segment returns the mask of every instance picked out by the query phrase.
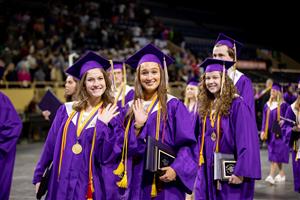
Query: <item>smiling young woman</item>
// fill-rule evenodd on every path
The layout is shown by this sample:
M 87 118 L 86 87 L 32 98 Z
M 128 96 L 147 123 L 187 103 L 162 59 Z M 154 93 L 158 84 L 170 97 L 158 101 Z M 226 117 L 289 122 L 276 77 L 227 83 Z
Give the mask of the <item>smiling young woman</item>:
M 199 88 L 200 93 L 199 96 L 199 114 L 200 118 L 195 129 L 198 136 L 198 144 L 195 150 L 199 155 L 199 167 L 195 185 L 195 200 L 206 199 L 239 199 L 248 200 L 253 199 L 254 191 L 254 180 L 261 178 L 259 148 L 257 135 L 252 134 L 256 129 L 256 123 L 249 108 L 238 94 L 236 89 L 232 81 L 225 71 L 235 63 L 233 62 L 208 58 L 199 66 L 205 69 Z M 217 177 L 217 174 L 222 174 L 221 169 L 216 166 L 223 166 L 218 164 L 218 157 L 224 156 L 224 154 L 230 155 L 236 162 L 231 174 L 227 176 L 228 180 L 226 181 L 221 177 Z
M 191 146 L 195 145 L 195 137 L 193 133 L 192 127 L 187 125 L 191 122 L 189 113 L 181 101 L 167 93 L 167 85 L 166 74 L 167 66 L 173 63 L 173 59 L 163 53 L 152 44 L 148 44 L 125 61 L 137 71 L 135 81 L 135 94 L 134 101 L 130 103 L 125 121 L 125 126 L 128 127 L 128 136 L 132 142 L 128 147 L 128 161 L 125 165 L 125 172 L 128 183 L 127 189 L 128 193 L 128 199 L 134 200 L 147 199 L 166 199 L 181 200 L 185 199 L 185 193 L 190 193 L 193 187 L 194 179 L 196 175 L 197 167 L 195 160 L 193 156 Z M 149 157 L 145 156 L 147 150 L 146 143 L 149 136 L 167 145 L 175 150 L 177 155 L 173 163 L 161 169 L 163 173 L 155 173 L 146 169 L 144 164 Z
M 48 185 L 48 191 L 46 199 L 106 199 L 106 193 L 105 188 L 110 177 L 100 171 L 108 164 L 118 159 L 113 156 L 115 151 L 120 151 L 115 143 L 118 137 L 124 135 L 117 131 L 123 131 L 118 115 L 116 106 L 112 105 L 114 100 L 111 94 L 111 83 L 105 71 L 110 65 L 109 61 L 90 51 L 67 69 L 67 73 L 75 77 L 79 80 L 78 96 L 77 101 L 65 103 L 58 110 L 44 146 L 42 154 L 34 172 L 33 183 L 38 191 L 43 173 L 50 163 L 53 163 Z M 106 181 L 106 185 L 100 184 Z

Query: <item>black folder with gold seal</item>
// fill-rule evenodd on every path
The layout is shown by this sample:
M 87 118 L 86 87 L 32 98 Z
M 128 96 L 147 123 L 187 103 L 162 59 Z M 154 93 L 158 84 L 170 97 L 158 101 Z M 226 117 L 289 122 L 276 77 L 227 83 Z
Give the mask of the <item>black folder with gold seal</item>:
M 176 158 L 176 154 L 174 150 L 168 145 L 159 141 L 158 141 L 154 138 L 148 135 L 147 140 L 147 145 L 146 160 L 145 169 L 152 172 L 157 172 L 161 170 L 161 168 L 165 167 L 170 166 L 175 159 Z
M 233 173 L 236 162 L 235 158 L 233 154 L 228 154 L 217 152 L 215 152 L 214 155 L 214 180 L 228 181 L 230 177 Z
M 276 121 L 274 122 L 273 123 L 271 128 L 271 132 L 275 134 L 275 138 L 279 139 L 280 138 L 282 137 L 282 133 L 281 128 L 278 121 Z

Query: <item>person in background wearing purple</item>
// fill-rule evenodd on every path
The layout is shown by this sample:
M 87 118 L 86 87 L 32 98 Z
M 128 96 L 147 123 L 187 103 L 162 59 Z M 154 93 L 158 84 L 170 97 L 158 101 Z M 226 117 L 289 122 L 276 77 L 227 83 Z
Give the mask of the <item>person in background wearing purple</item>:
M 284 129 L 288 139 L 288 141 L 287 141 L 292 149 L 292 162 L 293 170 L 294 186 L 294 190 L 299 193 L 300 193 L 300 81 L 299 79 L 297 90 L 297 98 L 293 104 L 287 108 L 287 110 L 285 116 Z
M 12 181 L 16 151 L 16 145 L 22 129 L 22 122 L 20 118 L 13 105 L 7 96 L 0 92 L 0 173 L 0 200 L 8 200 L 10 192 Z M 0 75 L 1 73 L 0 80 L 1 80 L 4 68 L 0 66 Z
M 250 109 L 241 97 L 237 94 L 237 90 L 232 81 L 225 71 L 235 63 L 235 62 L 208 58 L 199 66 L 204 68 L 205 72 L 201 79 L 202 80 L 199 86 L 199 100 L 200 104 L 199 109 L 199 119 L 195 129 L 198 140 L 198 146 L 197 153 L 199 157 L 199 164 L 198 173 L 195 184 L 195 200 L 226 200 L 231 199 L 252 200 L 254 195 L 254 181 L 261 178 L 261 170 L 258 137 L 252 133 L 256 128 L 255 118 L 252 114 Z M 232 170 L 232 174 L 228 176 L 228 180 L 224 180 L 220 177 L 216 179 L 214 172 L 221 173 L 222 169 L 215 169 L 216 165 L 214 161 L 219 154 L 230 154 L 235 159 L 236 163 Z
M 67 102 L 75 101 L 76 99 L 76 93 L 78 86 L 78 80 L 72 76 L 70 75 L 68 75 L 66 79 L 65 85 L 65 89 L 64 96 Z M 43 112 L 42 110 L 42 115 L 44 116 L 45 120 L 50 120 L 50 118 L 49 118 L 51 114 L 54 115 L 54 117 L 52 116 L 53 120 L 55 116 L 56 114 L 57 113 L 52 113 L 48 110 L 44 110 Z
M 285 102 L 289 104 L 290 106 L 297 98 L 297 97 L 294 93 L 294 87 L 290 82 L 287 87 L 287 88 L 286 92 L 285 92 L 283 97 Z
M 278 133 L 279 132 L 283 133 L 281 129 L 282 129 L 283 121 L 281 120 L 281 116 L 284 116 L 287 108 L 288 104 L 283 101 L 282 94 L 282 90 L 281 86 L 277 83 L 273 83 L 272 87 L 269 101 L 265 105 L 263 111 L 263 115 L 261 136 L 260 136 L 262 140 L 266 141 L 268 148 L 268 158 L 271 163 L 269 175 L 266 177 L 265 181 L 271 184 L 275 184 L 275 182 L 279 183 L 281 182 L 285 182 L 286 176 L 283 167 L 283 163 L 288 163 L 289 159 L 289 148 L 286 142 L 286 135 Z M 275 174 L 277 167 L 279 171 L 279 174 L 275 176 Z M 276 132 L 276 126 L 280 129 Z
M 239 95 L 243 98 L 245 103 L 249 106 L 254 117 L 255 115 L 256 117 L 255 109 L 254 94 L 251 80 L 245 75 L 243 73 L 236 69 L 236 64 L 235 64 L 227 71 L 228 75 L 232 80 L 237 89 Z M 220 33 L 215 43 L 213 50 L 213 58 L 218 59 L 237 62 L 237 58 L 240 52 L 243 45 L 239 42 L 221 33 Z
M 118 61 L 112 61 L 113 63 L 113 67 L 114 68 L 110 67 L 110 76 L 112 80 L 113 84 L 113 90 L 115 99 L 115 103 L 119 106 L 117 107 L 125 107 L 125 106 L 129 101 L 133 100 L 134 94 L 134 89 L 128 85 L 127 84 L 127 75 L 126 70 L 125 63 Z

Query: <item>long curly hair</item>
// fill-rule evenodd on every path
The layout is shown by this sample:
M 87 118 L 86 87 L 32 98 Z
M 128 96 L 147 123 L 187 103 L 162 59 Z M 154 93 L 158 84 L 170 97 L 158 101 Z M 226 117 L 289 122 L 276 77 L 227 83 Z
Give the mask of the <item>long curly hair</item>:
M 232 81 L 228 75 L 226 73 L 225 78 L 225 80 L 222 91 L 222 95 L 217 99 L 215 109 L 216 107 L 216 113 L 218 113 L 222 115 L 223 116 L 229 115 L 230 112 L 229 112 L 231 104 L 233 100 L 237 96 L 238 92 Z M 201 80 L 199 86 L 199 94 L 198 98 L 200 103 L 200 105 L 198 109 L 199 115 L 204 118 L 210 109 L 212 104 L 215 99 L 215 96 L 211 93 L 209 91 L 206 86 L 205 81 L 205 73 L 201 76 Z M 221 78 L 222 80 L 222 74 L 220 71 Z
M 79 82 L 79 86 L 76 93 L 76 98 L 77 100 L 75 104 L 74 102 L 73 109 L 77 111 L 79 111 L 78 112 L 87 107 L 88 103 L 89 94 L 88 94 L 85 83 L 87 77 L 87 73 L 85 73 Z M 114 102 L 114 98 L 112 94 L 111 85 L 111 81 L 108 76 L 104 69 L 100 68 L 100 70 L 103 74 L 106 85 L 106 89 L 102 95 L 101 99 L 103 100 L 103 105 L 104 107 L 108 105 L 109 103 L 113 103 Z
M 162 112 L 162 116 L 166 117 L 165 118 L 166 120 L 167 116 L 166 112 L 167 108 L 167 91 L 166 82 L 163 69 L 162 68 L 159 64 L 158 64 L 160 71 L 160 82 L 158 87 L 157 90 L 158 99 L 161 105 Z M 144 93 L 144 89 L 142 86 L 140 78 L 140 66 L 138 66 L 135 78 L 134 87 L 135 92 L 134 101 L 138 99 L 144 99 L 145 97 Z M 133 111 L 132 107 L 131 107 L 126 115 L 125 120 L 126 121 L 128 121 L 128 118 L 132 116 L 133 116 Z

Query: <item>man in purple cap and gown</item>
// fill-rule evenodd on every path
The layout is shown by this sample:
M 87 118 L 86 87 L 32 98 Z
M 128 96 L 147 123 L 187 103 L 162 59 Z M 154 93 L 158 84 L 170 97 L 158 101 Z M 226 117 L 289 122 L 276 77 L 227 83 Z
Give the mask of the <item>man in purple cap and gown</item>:
M 285 92 L 283 97 L 286 103 L 288 103 L 290 106 L 297 98 L 296 94 L 295 96 L 294 93 L 294 87 L 290 82 L 287 87 L 287 88 L 286 92 Z
M 271 90 L 270 97 L 269 101 L 265 104 L 263 112 L 262 128 L 261 135 L 261 139 L 266 141 L 268 145 L 268 158 L 271 163 L 270 170 L 269 174 L 265 180 L 271 184 L 275 184 L 275 182 L 284 182 L 286 177 L 283 168 L 282 163 L 288 163 L 289 159 L 289 148 L 287 143 L 287 139 L 285 134 L 279 134 L 284 133 L 281 128 L 283 121 L 281 122 L 281 116 L 284 116 L 289 105 L 283 101 L 282 97 L 281 86 L 274 82 Z M 280 173 L 275 177 L 276 168 L 278 168 Z M 280 124 L 280 128 L 276 129 L 276 124 Z
M 117 145 L 120 138 L 123 134 L 122 120 L 121 116 L 116 113 L 117 107 L 113 105 L 113 98 L 111 95 L 111 82 L 105 70 L 110 66 L 109 61 L 105 59 L 93 52 L 89 51 L 72 65 L 66 72 L 80 80 L 77 101 L 65 103 L 58 110 L 44 146 L 41 156 L 34 173 L 33 183 L 38 191 L 41 179 L 46 167 L 53 163 L 48 185 L 48 190 L 46 199 L 56 200 L 61 199 L 79 199 L 98 200 L 107 199 L 107 195 L 105 186 L 107 178 L 112 177 L 107 174 L 102 174 L 102 165 L 106 165 L 117 159 L 116 155 L 121 151 L 121 146 Z
M 251 111 L 253 114 L 253 116 L 256 116 L 255 111 L 255 105 L 253 88 L 251 80 L 248 77 L 238 70 L 237 70 L 235 65 L 234 65 L 230 68 L 229 68 L 227 72 L 229 77 L 233 80 L 234 84 L 236 87 L 240 96 L 243 98 L 245 103 L 250 107 Z M 227 36 L 222 33 L 220 33 L 215 43 L 213 50 L 213 58 L 218 59 L 237 62 L 237 57 L 239 54 L 243 45 L 239 42 Z
M 288 107 L 285 116 L 284 130 L 287 137 L 287 141 L 292 149 L 292 162 L 293 170 L 294 186 L 294 190 L 299 193 L 300 193 L 300 81 L 299 81 L 297 90 L 298 96 L 296 100 L 292 105 Z
M 113 88 L 115 100 L 117 103 L 118 107 L 125 107 L 125 106 L 129 101 L 133 100 L 134 94 L 134 89 L 128 85 L 127 84 L 127 77 L 125 63 L 118 61 L 113 61 L 113 68 L 112 70 L 112 66 L 110 69 L 111 77 L 113 84 Z
M 201 102 L 199 109 L 199 114 L 200 118 L 195 130 L 199 142 L 197 152 L 199 156 L 199 165 L 198 174 L 195 183 L 195 200 L 226 200 L 230 199 L 249 200 L 253 199 L 254 193 L 254 181 L 261 178 L 261 170 L 258 137 L 252 133 L 256 128 L 255 120 L 249 108 L 241 97 L 236 93 L 237 91 L 231 80 L 224 70 L 232 66 L 235 62 L 207 58 L 201 65 L 205 70 L 203 80 L 200 84 L 199 102 Z M 224 154 L 229 155 L 236 161 L 235 166 L 231 168 L 231 174 L 227 175 L 227 180 L 218 176 L 225 169 L 217 158 Z
M 135 83 L 135 96 L 134 101 L 128 104 L 131 108 L 126 119 L 129 137 L 136 139 L 137 147 L 128 151 L 129 160 L 132 161 L 126 172 L 130 180 L 128 187 L 129 193 L 128 199 L 133 200 L 146 200 L 155 199 L 160 200 L 164 199 L 181 200 L 185 200 L 185 193 L 191 193 L 197 171 L 197 167 L 191 147 L 197 143 L 192 129 L 190 116 L 185 106 L 180 100 L 173 96 L 167 94 L 167 85 L 166 80 L 167 66 L 173 63 L 173 59 L 162 52 L 152 44 L 148 44 L 129 58 L 125 62 L 138 71 Z M 145 169 L 145 163 L 148 158 L 146 157 L 148 136 L 167 145 L 176 152 L 176 158 L 170 165 L 161 169 L 163 173 L 161 174 L 151 172 Z
M 12 180 L 13 171 L 16 152 L 16 147 L 17 141 L 21 133 L 22 126 L 22 122 L 17 113 L 14 107 L 11 102 L 7 96 L 0 92 L 0 173 L 0 181 L 1 185 L 0 190 L 0 200 L 8 200 L 9 198 L 10 191 Z

